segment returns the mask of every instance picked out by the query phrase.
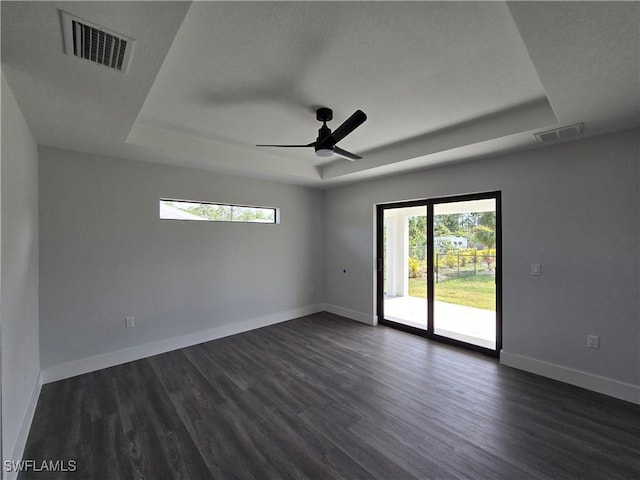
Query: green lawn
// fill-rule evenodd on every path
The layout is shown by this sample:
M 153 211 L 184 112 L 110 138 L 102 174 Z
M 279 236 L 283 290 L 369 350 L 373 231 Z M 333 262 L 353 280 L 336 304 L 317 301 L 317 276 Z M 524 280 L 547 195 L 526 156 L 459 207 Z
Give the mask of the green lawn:
M 474 275 L 451 279 L 435 284 L 435 300 L 450 303 L 494 311 L 496 310 L 495 299 L 495 277 L 492 275 Z M 426 298 L 426 294 L 427 284 L 426 279 L 414 278 L 409 278 L 409 295 L 421 298 Z

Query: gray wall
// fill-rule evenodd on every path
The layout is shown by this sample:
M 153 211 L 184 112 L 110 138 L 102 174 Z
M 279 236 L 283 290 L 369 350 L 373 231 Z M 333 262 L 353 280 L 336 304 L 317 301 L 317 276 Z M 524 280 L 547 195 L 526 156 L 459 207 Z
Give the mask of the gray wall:
M 640 385 L 639 274 L 639 180 L 638 133 L 634 130 L 492 159 L 455 165 L 333 189 L 325 193 L 325 221 L 326 303 L 371 318 L 374 314 L 374 204 L 379 203 L 496 190 L 502 190 L 503 226 L 503 329 L 504 351 L 633 385 Z M 586 349 L 587 333 L 600 335 L 601 349 Z M 529 276 L 530 263 L 542 263 L 542 276 Z
M 311 189 L 181 168 L 121 160 L 40 147 L 41 291 L 40 345 L 43 370 L 63 363 L 129 348 L 320 303 L 323 298 L 322 192 Z M 218 223 L 163 220 L 158 219 L 159 198 L 171 198 L 278 207 L 281 219 L 280 225 Z M 125 316 L 135 316 L 135 329 L 124 329 Z
M 12 455 L 21 452 L 30 419 L 30 413 L 39 390 L 39 376 L 40 372 L 38 338 L 38 206 L 37 147 L 23 116 L 7 83 L 2 74 L 2 112 L 1 183 L 1 275 L 0 284 L 2 288 L 0 305 L 2 366 L 2 460 L 19 460 Z

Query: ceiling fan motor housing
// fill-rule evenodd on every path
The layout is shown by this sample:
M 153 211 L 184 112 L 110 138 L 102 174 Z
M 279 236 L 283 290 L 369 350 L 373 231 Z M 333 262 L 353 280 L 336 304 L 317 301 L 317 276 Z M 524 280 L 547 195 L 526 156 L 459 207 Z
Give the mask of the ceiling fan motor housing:
M 323 157 L 327 157 L 332 155 L 334 150 L 335 142 L 331 136 L 331 129 L 324 124 L 319 130 L 317 139 L 315 143 L 314 148 L 317 156 Z
M 332 138 L 330 137 L 331 133 L 331 129 L 324 124 L 318 131 L 318 136 L 316 140 L 317 145 L 325 146 L 334 144 L 336 142 L 331 142 Z

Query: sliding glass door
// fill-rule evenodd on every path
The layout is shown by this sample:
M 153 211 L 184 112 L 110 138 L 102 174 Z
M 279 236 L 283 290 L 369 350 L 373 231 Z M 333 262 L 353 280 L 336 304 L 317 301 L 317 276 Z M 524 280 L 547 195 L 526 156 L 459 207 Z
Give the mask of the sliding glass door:
M 426 266 L 427 252 L 426 236 L 427 228 L 427 209 L 425 205 L 418 205 L 383 209 L 383 234 L 384 244 L 383 253 L 383 298 L 385 317 L 391 321 L 418 329 L 427 330 L 428 325 L 427 310 L 427 270 Z
M 501 347 L 500 230 L 500 192 L 489 193 L 379 205 L 377 218 L 378 262 L 378 318 L 380 323 L 404 329 L 432 338 L 465 346 L 496 355 Z
M 438 202 L 433 205 L 434 266 L 433 271 L 434 299 L 434 333 L 438 335 L 494 350 L 496 349 L 496 198 L 474 200 Z

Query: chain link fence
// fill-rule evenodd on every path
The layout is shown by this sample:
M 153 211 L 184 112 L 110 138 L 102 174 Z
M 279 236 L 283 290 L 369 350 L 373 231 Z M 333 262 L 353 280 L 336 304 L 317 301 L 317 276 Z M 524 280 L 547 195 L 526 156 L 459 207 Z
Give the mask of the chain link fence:
M 435 282 L 445 281 L 454 278 L 473 275 L 495 275 L 496 259 L 495 254 L 478 251 L 471 253 L 459 252 L 438 253 L 434 254 L 434 272 Z M 427 271 L 426 266 L 426 248 L 423 246 L 409 248 L 409 276 L 415 278 L 426 278 Z

